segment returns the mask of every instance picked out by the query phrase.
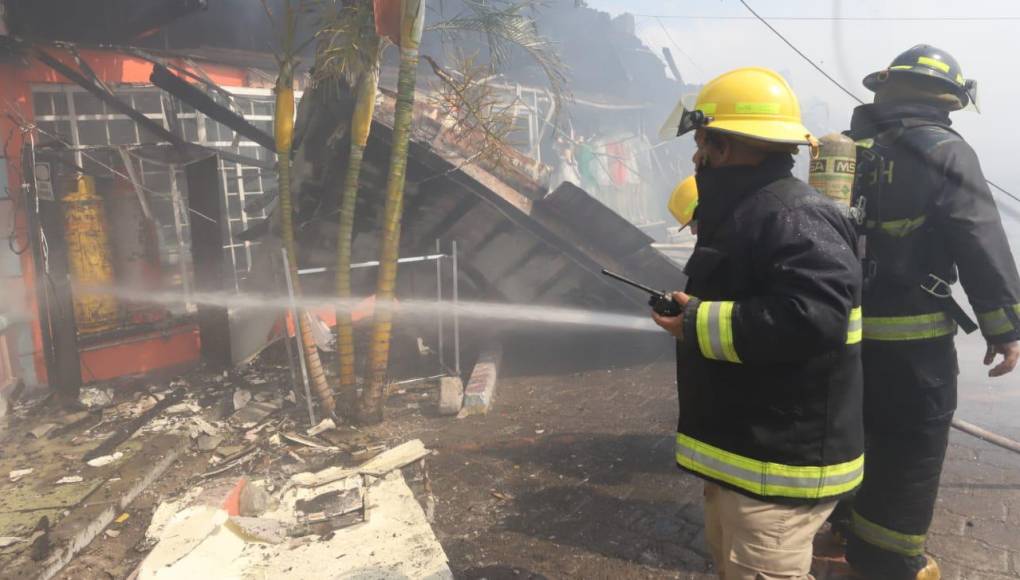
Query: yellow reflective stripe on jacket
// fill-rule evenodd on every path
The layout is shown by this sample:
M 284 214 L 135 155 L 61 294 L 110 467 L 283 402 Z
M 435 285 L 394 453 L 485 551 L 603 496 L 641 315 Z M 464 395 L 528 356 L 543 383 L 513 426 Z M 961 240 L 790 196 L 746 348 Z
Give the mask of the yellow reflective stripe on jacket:
M 894 237 L 902 238 L 907 236 L 923 226 L 926 221 L 926 216 L 921 216 L 914 218 L 908 218 L 883 222 L 868 221 L 865 226 L 872 229 L 879 228 L 884 232 Z
M 703 356 L 710 359 L 735 363 L 742 363 L 734 347 L 733 328 L 733 319 L 734 301 L 716 301 L 714 302 L 702 302 L 697 309 L 696 331 L 700 350 Z
M 863 336 L 864 340 L 887 341 L 903 341 L 928 339 L 954 335 L 957 329 L 957 325 L 946 313 L 937 313 L 912 316 L 888 317 L 863 317 Z
M 851 310 L 849 321 L 846 344 L 851 345 L 861 343 L 863 336 L 863 326 L 862 307 L 856 307 Z
M 855 536 L 866 542 L 889 551 L 906 556 L 918 556 L 924 554 L 925 535 L 913 535 L 901 533 L 888 529 L 868 520 L 855 511 L 852 515 L 852 530 Z
M 991 337 L 1012 332 L 1015 328 L 1012 319 L 1008 316 L 1007 309 L 1013 309 L 1020 317 L 1020 304 L 1012 306 L 1001 308 L 991 311 L 977 314 L 978 321 L 983 335 Z
M 820 499 L 837 496 L 851 491 L 858 487 L 863 479 L 864 459 L 863 455 L 853 460 L 840 464 L 825 466 L 792 466 L 755 460 L 707 444 L 682 433 L 677 433 L 675 452 L 677 463 L 686 469 L 761 496 L 782 497 L 805 499 Z

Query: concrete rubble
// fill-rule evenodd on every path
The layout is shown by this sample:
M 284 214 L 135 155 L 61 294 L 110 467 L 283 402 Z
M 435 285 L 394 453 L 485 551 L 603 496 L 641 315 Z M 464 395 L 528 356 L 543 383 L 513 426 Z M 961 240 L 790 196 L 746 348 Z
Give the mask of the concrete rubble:
M 167 579 L 201 577 L 234 578 L 275 577 L 279 574 L 291 578 L 452 578 L 445 554 L 399 468 L 424 460 L 430 453 L 418 439 L 384 452 L 361 465 L 347 468 L 331 467 L 321 471 L 296 473 L 274 492 L 269 494 L 267 482 L 258 483 L 243 480 L 223 497 L 207 494 L 200 488 L 193 488 L 184 499 L 160 504 L 145 535 L 157 544 L 138 568 L 138 579 Z M 322 562 L 339 560 L 341 565 L 324 568 Z
M 6 441 L 17 441 L 27 453 L 0 455 L 0 467 L 8 475 L 0 489 L 0 566 L 27 578 L 73 577 L 80 573 L 78 556 L 124 550 L 119 567 L 125 575 L 135 570 L 138 578 L 217 577 L 273 577 L 289 567 L 286 577 L 311 578 L 452 577 L 443 550 L 430 526 L 436 504 L 427 481 L 427 459 L 432 453 L 421 440 L 377 439 L 331 417 L 309 426 L 303 400 L 288 399 L 288 368 L 261 361 L 224 375 L 199 370 L 166 382 L 89 388 L 83 397 L 85 410 L 55 411 L 46 400 L 27 398 L 12 407 L 11 428 L 1 434 Z M 406 414 L 439 413 L 440 379 L 393 392 L 391 406 Z M 318 562 L 339 560 L 342 564 L 325 569 Z M 145 491 L 141 509 L 131 503 Z

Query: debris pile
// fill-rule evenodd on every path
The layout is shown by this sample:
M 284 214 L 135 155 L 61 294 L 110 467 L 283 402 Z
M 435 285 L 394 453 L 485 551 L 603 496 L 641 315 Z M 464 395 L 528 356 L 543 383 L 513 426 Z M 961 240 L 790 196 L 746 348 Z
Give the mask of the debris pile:
M 206 489 L 195 487 L 178 500 L 160 504 L 145 535 L 154 546 L 138 570 L 138 579 L 165 579 L 201 577 L 270 577 L 313 578 L 331 577 L 339 567 L 349 575 L 367 578 L 413 577 L 452 578 L 444 552 L 432 532 L 426 514 L 416 500 L 400 469 L 414 464 L 420 473 L 427 473 L 424 463 L 430 453 L 418 439 L 383 452 L 357 467 L 332 466 L 321 470 L 295 473 L 279 485 L 272 477 L 257 481 L 242 478 L 224 494 L 222 485 Z M 324 571 L 323 562 L 330 562 L 334 572 Z
M 8 477 L 0 485 L 0 568 L 20 571 L 59 571 L 85 546 L 123 545 L 120 560 L 128 571 L 138 563 L 141 578 L 212 577 L 246 577 L 247 573 L 322 578 L 321 561 L 344 559 L 342 570 L 362 570 L 365 577 L 422 576 L 449 577 L 446 558 L 430 527 L 435 507 L 425 461 L 430 453 L 419 439 L 393 447 L 331 416 L 309 426 L 305 401 L 291 390 L 288 368 L 260 361 L 229 372 L 198 370 L 171 380 L 98 385 L 83 390 L 77 406 L 68 407 L 45 397 L 13 401 L 1 436 L 0 471 Z M 388 401 L 394 415 L 421 413 L 422 401 L 438 405 L 438 382 L 394 386 Z M 128 506 L 137 495 L 152 487 L 160 488 L 146 495 L 146 506 Z M 131 513 L 141 517 L 141 525 L 124 524 Z M 147 509 L 155 509 L 146 529 Z

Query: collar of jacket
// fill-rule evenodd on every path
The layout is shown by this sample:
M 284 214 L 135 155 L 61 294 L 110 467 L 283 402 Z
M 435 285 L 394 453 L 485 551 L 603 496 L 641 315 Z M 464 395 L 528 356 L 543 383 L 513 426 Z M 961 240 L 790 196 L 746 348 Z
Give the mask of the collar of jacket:
M 875 103 L 858 106 L 854 109 L 851 121 L 850 136 L 856 140 L 871 138 L 888 129 L 909 120 L 933 121 L 948 127 L 951 123 L 948 112 L 932 105 L 919 103 Z
M 695 176 L 699 194 L 699 200 L 695 217 L 698 221 L 698 236 L 700 240 L 709 240 L 718 228 L 730 217 L 737 206 L 747 196 L 780 179 L 791 177 L 794 160 L 790 154 L 772 154 L 757 166 L 730 166 L 718 168 L 700 168 Z

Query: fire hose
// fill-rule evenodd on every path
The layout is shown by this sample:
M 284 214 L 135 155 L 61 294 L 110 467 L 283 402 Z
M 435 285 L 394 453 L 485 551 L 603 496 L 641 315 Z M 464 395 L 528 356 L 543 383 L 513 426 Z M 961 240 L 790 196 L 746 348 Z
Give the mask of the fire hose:
M 979 439 L 1019 454 L 1020 454 L 1020 442 L 1014 440 L 993 432 L 987 430 L 978 426 L 954 417 L 951 425 L 958 430 L 973 436 Z

